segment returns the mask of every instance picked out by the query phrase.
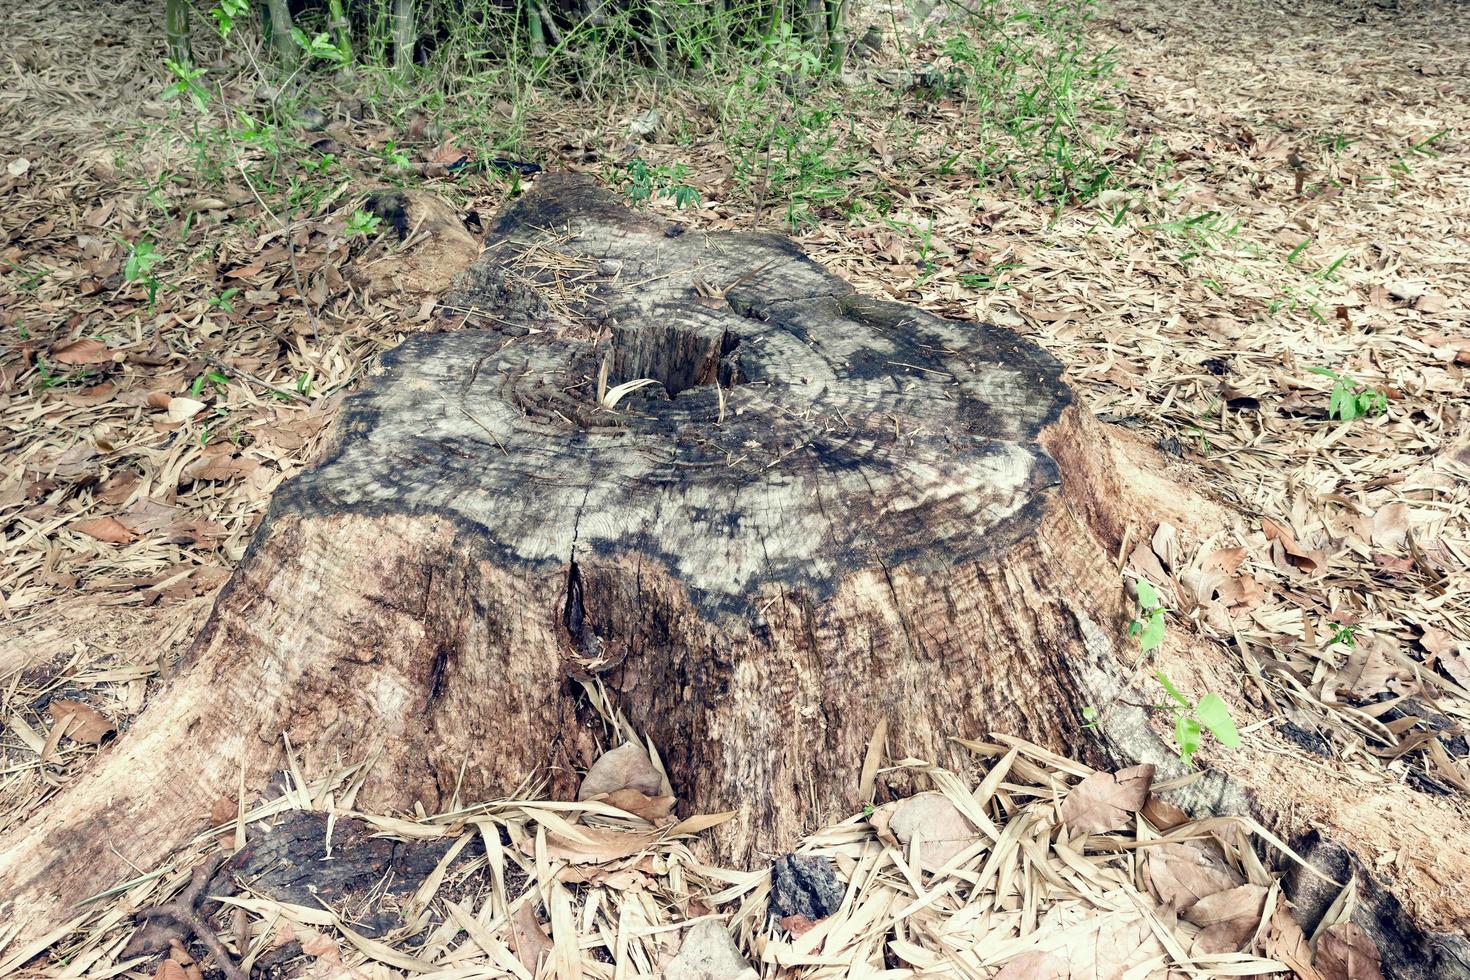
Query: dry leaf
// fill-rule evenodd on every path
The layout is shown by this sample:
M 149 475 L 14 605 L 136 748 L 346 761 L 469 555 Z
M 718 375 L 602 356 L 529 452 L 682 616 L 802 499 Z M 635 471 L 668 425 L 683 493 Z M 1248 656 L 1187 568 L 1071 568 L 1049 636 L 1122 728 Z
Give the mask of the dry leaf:
M 52 348 L 48 359 L 59 364 L 72 366 L 81 365 L 94 365 L 112 361 L 112 353 L 104 343 L 87 337 Z
M 167 403 L 167 420 L 171 423 L 180 423 L 192 417 L 205 409 L 207 404 L 195 399 L 184 397 L 170 397 Z
M 171 962 L 180 967 L 186 980 L 203 980 L 202 971 L 195 960 L 187 951 L 178 939 L 171 939 L 170 944 L 170 950 L 166 962 Z
M 1101 833 L 1122 828 L 1128 825 L 1132 814 L 1141 809 L 1146 801 L 1154 770 L 1152 765 L 1145 764 L 1121 770 L 1116 773 L 1096 772 L 1088 776 L 1068 793 L 1061 807 L 1061 817 L 1071 828 L 1088 833 Z
M 109 735 L 115 731 L 115 726 L 91 706 L 74 700 L 58 699 L 49 703 L 48 710 L 57 726 L 66 726 L 66 734 L 75 741 L 91 744 L 99 744 Z
M 68 526 L 78 532 L 108 543 L 123 544 L 137 540 L 138 536 L 135 532 L 114 518 L 104 517 L 74 522 Z
M 1190 817 L 1184 810 L 1173 804 L 1151 795 L 1142 809 L 1142 813 L 1151 825 L 1161 831 L 1167 831 L 1189 822 Z
M 676 797 L 671 795 L 659 796 L 650 796 L 633 789 L 621 789 L 605 795 L 601 800 L 609 805 L 649 821 L 656 821 L 669 816 L 677 802 Z
M 541 960 L 551 954 L 553 943 L 542 926 L 535 913 L 534 902 L 528 900 L 522 902 L 511 918 L 511 927 L 510 944 L 515 954 L 525 968 L 534 975 Z
M 584 801 L 603 794 L 631 788 L 650 797 L 659 795 L 663 787 L 663 776 L 652 764 L 645 749 L 631 742 L 627 742 L 599 757 L 588 770 L 578 791 L 578 801 Z
M 1379 509 L 1374 516 L 1371 542 L 1374 547 L 1388 551 L 1396 551 L 1404 546 L 1409 526 L 1409 510 L 1406 504 L 1398 501 Z
M 1379 951 L 1371 938 L 1354 922 L 1341 922 L 1329 927 L 1317 940 L 1314 966 L 1325 980 L 1383 980 Z
M 943 793 L 928 791 L 880 807 L 870 818 L 876 829 L 881 826 L 880 836 L 887 836 L 902 850 L 908 848 L 914 839 L 918 837 L 922 867 L 931 871 L 937 870 L 954 857 L 974 844 L 980 838 L 975 828 Z
M 1268 518 L 1262 518 L 1262 529 L 1267 539 L 1273 542 L 1273 561 L 1281 571 L 1310 574 L 1324 567 L 1329 556 L 1328 549 L 1308 549 L 1299 544 L 1294 534 L 1284 526 Z
M 1283 904 L 1277 904 L 1272 914 L 1264 942 L 1266 955 L 1288 966 L 1297 974 L 1298 980 L 1323 980 L 1311 963 L 1312 952 L 1308 941 L 1295 918 Z
M 1260 925 L 1268 889 L 1261 885 L 1245 884 L 1203 897 L 1181 913 L 1184 919 L 1202 928 L 1202 932 L 1196 938 L 1193 951 L 1196 955 L 1233 952 L 1239 951 L 1254 934 Z
M 1032 950 L 1010 959 L 995 976 L 993 980 L 1068 980 L 1072 975 L 1071 968 L 1066 960 L 1054 953 Z
M 1163 843 L 1149 846 L 1144 851 L 1143 874 L 1146 884 L 1162 904 L 1177 911 L 1190 907 L 1202 898 L 1243 884 L 1243 879 L 1212 852 L 1190 844 Z
M 160 963 L 154 975 L 154 980 L 189 980 L 188 975 L 180 964 L 169 958 L 165 957 Z
M 795 939 L 808 932 L 816 926 L 817 922 L 810 919 L 806 916 L 801 914 L 793 914 L 778 918 L 778 924 L 787 930 Z

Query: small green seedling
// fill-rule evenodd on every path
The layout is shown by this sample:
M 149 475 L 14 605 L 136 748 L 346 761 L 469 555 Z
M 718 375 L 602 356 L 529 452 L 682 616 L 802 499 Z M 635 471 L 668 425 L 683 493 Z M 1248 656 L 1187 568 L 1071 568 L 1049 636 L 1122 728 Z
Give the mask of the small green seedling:
M 347 223 L 344 230 L 349 236 L 366 235 L 371 235 L 377 232 L 382 222 L 382 217 L 359 209 L 355 211 Z
M 217 370 L 212 370 L 195 378 L 190 388 L 190 396 L 197 399 L 203 392 L 207 385 L 226 385 L 229 380 L 228 376 Z
M 174 77 L 174 81 L 164 88 L 161 94 L 163 100 L 167 101 L 186 94 L 200 113 L 207 111 L 210 93 L 199 81 L 207 70 L 165 58 L 163 63 Z
M 1203 730 L 1208 730 L 1224 746 L 1234 748 L 1242 743 L 1226 704 L 1217 694 L 1208 693 L 1193 706 L 1162 671 L 1154 674 L 1174 703 L 1155 706 L 1174 715 L 1175 735 L 1181 762 L 1187 767 L 1192 766 L 1192 758 L 1201 746 Z
M 641 158 L 636 157 L 626 164 L 621 181 L 622 192 L 629 202 L 636 205 L 648 202 L 655 196 L 672 198 L 678 210 L 700 203 L 700 195 L 696 189 L 683 181 L 689 174 L 689 168 L 683 164 L 650 166 Z
M 1359 383 L 1349 376 L 1326 369 L 1313 367 L 1309 369 L 1312 373 L 1333 379 L 1334 385 L 1331 390 L 1328 417 L 1345 421 L 1350 421 L 1360 417 L 1378 415 L 1387 411 L 1388 399 L 1384 393 L 1367 385 Z
M 227 39 L 234 27 L 236 18 L 243 18 L 248 12 L 248 0 L 222 0 L 210 10 L 211 17 L 215 20 L 218 33 L 222 39 Z
M 149 308 L 153 308 L 161 283 L 151 270 L 162 258 L 153 245 L 146 237 L 138 242 L 130 246 L 129 253 L 124 266 L 124 279 L 130 283 L 142 282 L 147 290 Z
M 1082 717 L 1086 723 L 1081 727 L 1085 730 L 1094 728 L 1098 725 L 1100 718 L 1098 711 L 1093 705 L 1087 705 L 1082 708 Z
M 1341 644 L 1348 647 L 1355 647 L 1357 626 L 1353 624 L 1339 624 L 1333 623 L 1334 631 L 1331 642 L 1333 644 Z
M 226 313 L 234 313 L 235 309 L 232 302 L 233 297 L 239 293 L 239 289 L 235 287 L 231 287 L 224 290 L 219 296 L 211 298 L 207 301 L 207 305 L 220 310 Z
M 1128 628 L 1129 636 L 1137 636 L 1142 651 L 1147 652 L 1158 646 L 1162 641 L 1165 630 L 1164 612 L 1160 604 L 1156 590 L 1148 581 L 1138 580 L 1137 585 L 1137 600 L 1138 612 Z

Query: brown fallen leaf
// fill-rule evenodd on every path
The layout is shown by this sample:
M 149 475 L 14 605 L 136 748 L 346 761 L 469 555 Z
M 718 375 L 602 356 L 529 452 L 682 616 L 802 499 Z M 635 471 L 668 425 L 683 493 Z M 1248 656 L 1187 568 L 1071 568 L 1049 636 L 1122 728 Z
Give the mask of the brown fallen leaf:
M 603 754 L 589 768 L 578 791 L 578 800 L 583 801 L 603 794 L 625 789 L 633 789 L 650 796 L 657 796 L 663 788 L 663 776 L 652 764 L 646 751 L 641 746 L 628 742 Z
M 1281 571 L 1310 574 L 1324 567 L 1329 556 L 1329 548 L 1309 549 L 1302 546 L 1292 532 L 1284 526 L 1268 518 L 1262 518 L 1262 529 L 1267 539 L 1273 542 L 1273 561 Z
M 137 540 L 138 535 L 128 527 L 112 517 L 102 517 L 75 522 L 69 525 L 70 529 L 108 543 L 123 544 Z
M 1184 919 L 1203 928 L 1195 940 L 1193 952 L 1198 955 L 1237 952 L 1255 933 L 1260 926 L 1268 889 L 1259 885 L 1245 884 L 1204 897 L 1181 912 Z
M 171 939 L 170 944 L 170 949 L 167 962 L 171 962 L 180 967 L 186 980 L 203 980 L 202 971 L 197 962 L 178 939 Z
M 248 456 L 238 456 L 225 452 L 203 456 L 184 467 L 181 475 L 187 479 L 221 481 L 248 477 L 262 465 L 258 460 Z
M 83 338 L 53 348 L 48 356 L 51 361 L 68 366 L 93 365 L 109 362 L 112 358 L 112 353 L 104 343 L 90 338 Z
M 994 980 L 1069 980 L 1072 974 L 1070 966 L 1066 960 L 1054 953 L 1033 950 L 1021 954 L 1007 961 L 999 972 L 995 975 Z
M 81 407 L 88 407 L 102 404 L 112 399 L 116 391 L 115 386 L 109 382 L 104 382 L 75 391 L 62 394 L 63 400 L 69 404 Z
M 170 958 L 164 958 L 160 963 L 154 975 L 154 980 L 191 980 L 182 966 Z
M 1167 831 L 1189 822 L 1190 816 L 1180 807 L 1151 795 L 1145 804 L 1141 811 L 1152 826 L 1161 831 Z
M 102 503 L 115 506 L 123 504 L 132 493 L 139 480 L 138 474 L 131 470 L 122 470 L 111 474 L 94 492 L 95 499 Z
M 649 821 L 657 821 L 670 815 L 678 799 L 674 795 L 651 796 L 632 789 L 621 789 L 605 795 L 601 800 L 609 805 Z
M 880 807 L 868 818 L 881 838 L 903 850 L 909 847 L 916 837 L 919 841 L 920 861 L 925 870 L 936 871 L 952 858 L 973 845 L 979 838 L 977 830 L 942 792 L 927 791 Z
M 1324 980 L 1311 962 L 1312 954 L 1310 944 L 1295 918 L 1284 904 L 1277 904 L 1272 914 L 1264 940 L 1265 952 L 1267 956 L 1284 964 L 1293 970 L 1299 980 Z
M 1403 502 L 1394 502 L 1379 509 L 1374 515 L 1370 541 L 1374 547 L 1386 551 L 1396 551 L 1404 546 L 1409 528 L 1410 509 Z
M 554 945 L 535 914 L 535 902 L 523 901 L 511 918 L 511 947 L 517 958 L 528 971 L 535 975 L 540 961 L 545 957 L 550 956 Z
M 1146 884 L 1162 904 L 1176 911 L 1186 909 L 1205 897 L 1244 884 L 1243 879 L 1215 853 L 1191 844 L 1162 843 L 1149 845 L 1144 851 L 1143 876 Z
M 795 937 L 800 937 L 815 927 L 818 923 L 801 914 L 793 914 L 778 918 L 778 923 Z
M 1317 940 L 1314 966 L 1324 980 L 1383 980 L 1380 964 L 1380 954 L 1371 937 L 1354 922 L 1341 922 L 1329 927 Z
M 1125 827 L 1130 821 L 1131 815 L 1142 808 L 1147 799 L 1154 771 L 1154 766 L 1146 764 L 1121 770 L 1115 774 L 1096 771 L 1070 790 L 1061 807 L 1061 817 L 1072 829 L 1090 833 L 1101 833 Z
M 554 832 L 547 832 L 546 851 L 549 858 L 580 864 L 585 863 L 599 863 L 618 860 L 640 853 L 661 838 L 661 831 L 627 832 L 598 827 L 578 826 L 576 831 L 581 835 L 581 839 L 567 837 Z
M 1412 671 L 1397 664 L 1397 659 L 1389 655 L 1394 649 L 1394 641 L 1376 637 L 1360 639 L 1350 651 L 1342 668 L 1331 672 L 1324 686 L 1324 695 L 1335 697 L 1350 695 L 1359 699 L 1369 699 L 1384 691 L 1399 694 L 1412 693 L 1417 690 Z
M 116 730 L 114 725 L 92 707 L 81 702 L 65 699 L 55 699 L 48 706 L 48 710 L 57 726 L 65 726 L 67 736 L 76 741 L 91 744 L 99 744 L 110 734 Z

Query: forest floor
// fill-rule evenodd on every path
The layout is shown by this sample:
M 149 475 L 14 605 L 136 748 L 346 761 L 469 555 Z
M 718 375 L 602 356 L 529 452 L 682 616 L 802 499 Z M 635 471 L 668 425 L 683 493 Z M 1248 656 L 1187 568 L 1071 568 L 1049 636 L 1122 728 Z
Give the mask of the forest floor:
M 1467 825 L 1470 699 L 1470 258 L 1470 6 L 1448 3 L 1358 4 L 1232 0 L 1186 16 L 1155 0 L 1116 0 L 1093 23 L 1098 46 L 1112 49 L 1123 116 L 1117 155 L 1136 164 L 1101 194 L 1057 206 L 975 178 L 963 161 L 984 152 L 959 95 L 942 92 L 848 105 L 840 140 L 857 162 L 830 179 L 847 198 L 883 199 L 882 212 L 815 206 L 794 235 L 809 253 L 865 291 L 1012 328 L 1052 350 L 1092 411 L 1174 455 L 1242 515 L 1240 525 L 1198 541 L 1164 528 L 1119 558 L 1126 572 L 1157 584 L 1174 630 L 1200 632 L 1240 669 L 1241 688 L 1222 692 L 1245 728 L 1277 726 L 1347 799 L 1361 787 L 1403 784 L 1413 790 L 1403 812 L 1364 815 L 1356 845 L 1374 866 L 1433 881 L 1441 828 Z M 352 213 L 393 152 L 424 165 L 418 184 L 487 220 L 514 190 L 514 181 L 446 168 L 477 136 L 425 112 L 391 117 L 330 105 L 339 169 L 305 179 L 287 226 L 177 101 L 163 102 L 158 40 L 138 30 L 157 5 L 47 0 L 2 13 L 0 238 L 0 834 L 16 828 L 87 767 L 105 728 L 125 729 L 191 639 L 279 486 L 313 461 L 340 403 L 380 354 L 429 320 L 430 305 L 389 274 L 406 244 L 354 233 Z M 987 744 L 1012 770 L 996 807 L 1017 830 L 1009 853 L 978 850 L 964 874 L 1002 877 L 992 908 L 905 875 L 861 815 L 812 839 L 858 887 L 842 919 L 794 939 L 765 921 L 762 875 L 705 868 L 672 841 L 599 873 L 606 906 L 563 904 L 565 884 L 540 881 L 550 934 L 505 891 L 469 898 L 477 867 L 457 868 L 455 910 L 428 893 L 438 926 L 390 948 L 296 913 L 295 952 L 324 977 L 344 970 L 519 969 L 528 935 L 563 967 L 612 976 L 594 949 L 615 945 L 644 973 L 674 954 L 673 920 L 726 910 L 744 953 L 763 970 L 839 976 L 855 962 L 924 968 L 964 951 L 977 976 L 1023 951 L 1043 949 L 1081 971 L 1084 945 L 1148 971 L 1193 955 L 1201 976 L 1292 957 L 1290 929 L 1275 917 L 1276 879 L 1231 830 L 1185 823 L 1169 840 L 1215 837 L 1221 890 L 1249 888 L 1249 938 L 1199 945 L 1204 922 L 1176 919 L 1156 883 L 1142 900 L 1132 827 L 1105 859 L 1047 835 L 1056 790 L 1087 770 L 1034 748 Z M 613 111 L 545 98 L 526 109 L 526 153 L 549 169 L 607 170 L 632 152 L 699 191 L 698 205 L 655 196 L 648 206 L 703 227 L 784 227 L 783 208 L 733 181 L 736 149 L 700 135 L 698 100 L 633 88 Z M 51 975 L 122 972 L 123 903 L 69 928 L 34 969 Z M 478 870 L 507 859 L 537 880 L 536 829 L 546 814 L 504 806 L 493 815 L 532 856 L 479 851 Z M 1464 929 L 1470 883 L 1441 881 L 1445 901 L 1413 910 L 1435 927 Z M 350 770 L 305 781 L 277 809 L 318 806 L 354 777 Z M 463 818 L 375 819 L 386 833 L 457 834 Z M 183 886 L 189 868 L 182 860 L 126 896 L 136 904 Z M 872 56 L 872 74 L 938 55 L 934 40 Z M 1263 763 L 1216 748 L 1203 756 L 1220 769 Z M 259 921 L 257 958 L 286 942 Z M 634 138 L 628 126 L 657 110 L 666 123 Z M 1334 418 L 1333 389 L 1367 414 Z M 18 964 L 0 921 L 0 973 Z

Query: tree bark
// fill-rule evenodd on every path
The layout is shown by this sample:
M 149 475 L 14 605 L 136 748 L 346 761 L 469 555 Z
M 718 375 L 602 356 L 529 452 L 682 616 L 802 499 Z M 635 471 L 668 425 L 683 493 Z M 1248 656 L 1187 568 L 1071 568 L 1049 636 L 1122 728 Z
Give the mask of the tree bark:
M 538 778 L 552 796 L 571 798 L 593 748 L 580 683 L 599 679 L 619 709 L 658 746 L 683 809 L 736 812 L 713 840 L 717 859 L 750 864 L 792 846 L 802 833 L 859 809 L 858 777 L 878 724 L 886 721 L 888 753 L 965 769 L 974 763 L 950 738 L 1005 731 L 1102 765 L 1169 760 L 1131 683 L 1136 652 L 1118 655 L 1128 616 L 1112 554 L 1138 513 L 1183 520 L 1198 507 L 1114 449 L 1073 402 L 1054 358 L 997 326 L 945 321 L 904 305 L 859 296 L 778 235 L 688 232 L 630 211 L 577 179 L 546 179 L 499 219 L 487 253 L 444 303 L 465 329 L 414 336 L 385 358 L 384 370 L 345 406 L 329 457 L 283 489 L 184 664 L 115 748 L 0 852 L 0 890 L 29 936 L 62 919 L 68 904 L 152 866 L 197 829 L 214 799 L 266 783 L 287 733 L 305 771 L 375 757 L 357 805 L 387 809 L 497 796 Z M 1234 782 L 1214 774 L 1191 788 L 1196 809 L 1251 808 Z M 1086 705 L 1111 705 L 1097 739 L 1079 726 Z M 879 784 L 890 795 L 911 788 L 896 775 Z

